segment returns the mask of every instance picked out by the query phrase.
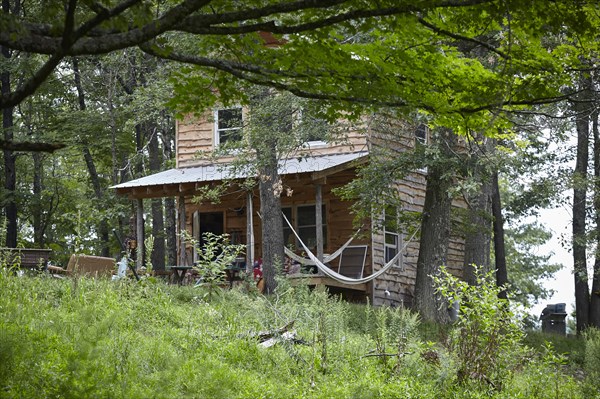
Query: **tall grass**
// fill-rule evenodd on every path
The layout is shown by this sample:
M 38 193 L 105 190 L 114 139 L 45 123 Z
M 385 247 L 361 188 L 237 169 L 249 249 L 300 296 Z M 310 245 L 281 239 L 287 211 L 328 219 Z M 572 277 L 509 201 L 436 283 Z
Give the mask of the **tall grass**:
M 524 397 L 519 393 L 543 371 L 544 360 L 533 356 L 500 391 L 491 392 L 484 387 L 472 387 L 456 384 L 452 378 L 453 354 L 441 344 L 424 342 L 418 333 L 419 318 L 405 310 L 352 305 L 328 296 L 324 290 L 309 291 L 306 287 L 292 288 L 283 281 L 274 295 L 269 298 L 235 289 L 208 300 L 200 288 L 170 286 L 157 282 L 110 281 L 87 279 L 55 279 L 44 277 L 20 277 L 0 270 L 0 398 L 44 397 L 51 398 L 410 398 Z M 303 343 L 284 342 L 269 348 L 262 348 L 257 338 L 257 332 L 274 330 L 292 322 L 296 335 Z M 574 387 L 570 398 L 582 397 L 576 380 L 561 374 Z M 539 390 L 539 398 L 555 398 L 547 391 Z

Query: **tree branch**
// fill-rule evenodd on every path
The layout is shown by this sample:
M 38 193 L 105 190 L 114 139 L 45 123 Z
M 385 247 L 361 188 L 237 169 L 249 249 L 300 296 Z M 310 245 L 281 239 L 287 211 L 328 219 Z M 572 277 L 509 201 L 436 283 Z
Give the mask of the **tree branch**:
M 326 100 L 365 104 L 375 104 L 393 107 L 403 107 L 409 105 L 404 100 L 400 99 L 393 101 L 379 101 L 364 97 L 360 97 L 340 95 L 329 93 L 307 91 L 298 87 L 298 86 L 271 79 L 269 75 L 262 75 L 251 71 L 248 65 L 244 66 L 224 60 L 204 58 L 184 55 L 171 52 L 159 52 L 148 45 L 139 46 L 145 52 L 156 57 L 184 63 L 213 68 L 227 73 L 238 78 L 258 85 L 272 87 L 280 90 L 287 91 L 299 97 L 318 100 Z M 422 109 L 430 109 L 423 105 Z
M 410 104 L 402 98 L 384 100 L 315 91 L 308 91 L 299 87 L 295 84 L 286 83 L 276 79 L 282 76 L 291 78 L 302 77 L 317 78 L 319 75 L 295 75 L 288 72 L 273 71 L 250 64 L 243 64 L 225 60 L 193 56 L 164 51 L 158 51 L 147 43 L 139 47 L 145 52 L 156 57 L 199 66 L 213 68 L 230 74 L 240 79 L 259 85 L 272 87 L 281 90 L 287 91 L 300 97 L 319 100 L 338 101 L 361 104 L 396 107 L 405 107 L 410 105 L 433 112 L 438 111 L 433 107 L 426 104 Z M 462 107 L 447 112 L 451 114 L 471 114 L 488 110 L 499 110 L 507 112 L 519 112 L 514 110 L 507 109 L 506 106 L 518 106 L 552 104 L 572 98 L 573 92 L 561 96 L 545 97 L 527 100 L 515 100 L 486 103 L 476 107 Z
M 510 55 L 503 52 L 499 50 L 490 44 L 477 39 L 465 36 L 442 29 L 424 20 L 424 18 L 418 18 L 418 22 L 424 26 L 439 34 L 458 40 L 469 42 L 479 45 L 507 60 L 512 59 Z
M 5 150 L 12 151 L 35 152 L 46 152 L 51 153 L 55 151 L 66 147 L 66 143 L 55 143 L 33 142 L 27 142 L 29 141 L 22 142 L 6 141 L 0 138 L 0 149 Z

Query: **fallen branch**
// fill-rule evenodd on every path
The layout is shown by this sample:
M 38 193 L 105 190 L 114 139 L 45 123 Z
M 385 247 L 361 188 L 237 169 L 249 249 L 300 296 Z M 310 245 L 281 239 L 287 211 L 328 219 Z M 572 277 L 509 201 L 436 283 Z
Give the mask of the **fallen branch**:
M 405 352 L 401 353 L 369 353 L 362 356 L 361 358 L 374 357 L 401 357 L 413 353 L 411 352 Z
M 288 323 L 282 327 L 274 330 L 258 332 L 259 333 L 252 333 L 247 336 L 254 338 L 258 338 L 259 342 L 263 342 L 276 336 L 280 336 L 289 331 L 293 326 L 296 320 L 293 320 Z

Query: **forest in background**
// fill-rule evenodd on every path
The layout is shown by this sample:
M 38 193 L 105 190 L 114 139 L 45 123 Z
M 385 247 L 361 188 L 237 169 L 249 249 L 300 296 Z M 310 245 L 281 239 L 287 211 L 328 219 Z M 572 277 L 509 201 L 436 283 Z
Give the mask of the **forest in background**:
M 56 262 L 63 263 L 74 251 L 113 256 L 121 251 L 113 230 L 123 237 L 131 233 L 132 205 L 107 188 L 112 185 L 174 166 L 174 117 L 213 105 L 217 89 L 220 102 L 245 101 L 238 94 L 247 85 L 264 85 L 322 102 L 322 116 L 334 121 L 340 114 L 391 113 L 397 118 L 420 118 L 441 134 L 435 144 L 398 164 L 373 164 L 353 193 L 357 198 L 373 198 L 364 187 L 378 188 L 384 196 L 386 169 L 402 173 L 418 164 L 430 169 L 429 188 L 445 197 L 457 175 L 465 178 L 461 193 L 470 199 L 474 224 L 488 225 L 483 235 L 468 237 L 474 244 L 470 259 L 479 264 L 487 262 L 486 252 L 495 238 L 506 236 L 507 250 L 495 253 L 497 263 L 505 253 L 508 272 L 504 279 L 525 287 L 516 292 L 531 300 L 545 297 L 538 284 L 525 286 L 532 278 L 548 276 L 555 268 L 544 256 L 534 257 L 530 248 L 548 237 L 540 226 L 520 224 L 521 217 L 558 200 L 557 192 L 572 190 L 573 240 L 567 244 L 573 250 L 578 330 L 600 323 L 597 246 L 600 235 L 600 140 L 598 130 L 596 64 L 597 5 L 593 2 L 542 2 L 526 6 L 517 1 L 397 2 L 325 1 L 316 6 L 309 1 L 183 2 L 112 2 L 89 4 L 75 0 L 46 7 L 41 3 L 3 0 L 0 25 L 3 139 L 3 245 L 53 248 Z M 152 261 L 157 269 L 175 263 L 175 208 L 173 199 L 152 200 L 147 222 L 155 241 Z M 444 151 L 457 133 L 474 145 L 467 158 L 456 159 Z M 423 242 L 423 277 L 441 266 L 425 257 L 443 250 L 443 240 Z M 491 208 L 502 185 L 503 216 L 508 223 L 491 226 L 489 220 L 503 221 Z M 267 47 L 255 32 L 269 32 L 282 40 L 277 51 Z M 430 228 L 438 231 L 450 218 L 443 208 Z M 575 170 L 564 170 L 564 159 L 575 159 Z M 477 218 L 483 211 L 495 218 Z M 576 148 L 568 147 L 575 135 Z

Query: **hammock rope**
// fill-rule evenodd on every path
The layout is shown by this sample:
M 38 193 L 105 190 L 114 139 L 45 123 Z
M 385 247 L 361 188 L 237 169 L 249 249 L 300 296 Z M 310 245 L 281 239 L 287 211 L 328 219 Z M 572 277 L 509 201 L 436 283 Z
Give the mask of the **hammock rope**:
M 356 236 L 360 233 L 361 229 L 358 229 L 350 239 L 341 247 L 332 254 L 325 257 L 322 262 L 324 263 L 328 263 L 333 260 L 340 256 L 343 251 L 349 246 Z M 313 261 L 300 256 L 296 254 L 288 248 L 284 247 L 285 254 L 293 260 L 303 265 L 307 266 L 316 264 Z
M 306 253 L 317 268 L 325 275 L 337 281 L 351 285 L 362 284 L 371 281 L 384 273 L 392 267 L 400 258 L 407 247 L 415 236 L 419 229 L 416 230 L 410 238 L 396 255 L 396 256 L 383 266 L 383 268 L 372 274 L 366 277 L 356 279 L 348 277 L 334 271 L 320 261 L 306 246 L 292 226 L 286 216 L 282 213 L 285 220 L 293 233 L 300 243 Z

